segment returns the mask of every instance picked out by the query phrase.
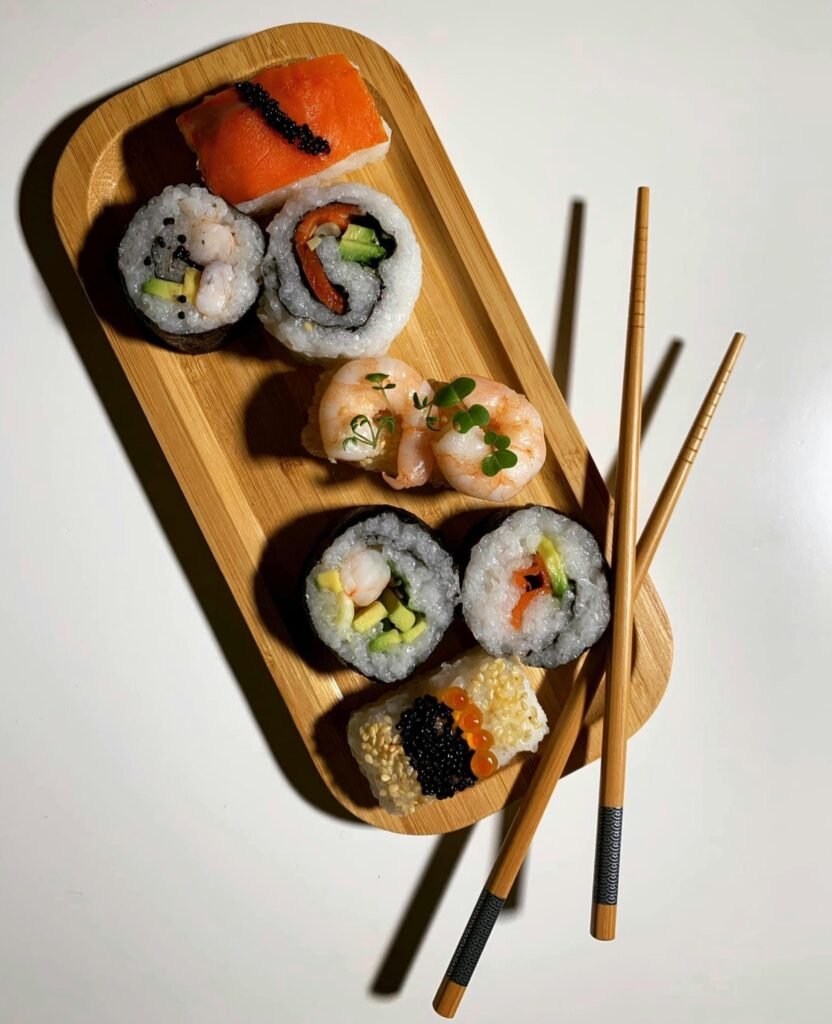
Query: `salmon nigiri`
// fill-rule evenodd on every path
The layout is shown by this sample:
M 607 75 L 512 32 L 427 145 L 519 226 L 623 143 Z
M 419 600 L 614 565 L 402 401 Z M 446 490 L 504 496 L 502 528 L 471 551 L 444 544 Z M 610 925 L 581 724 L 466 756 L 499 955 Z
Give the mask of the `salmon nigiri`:
M 381 117 L 362 77 L 345 55 L 335 54 L 269 68 L 252 78 L 205 98 L 200 104 L 180 115 L 176 123 L 196 157 L 207 187 L 247 214 L 265 213 L 281 205 L 294 185 L 318 184 L 383 158 L 390 145 L 390 130 Z

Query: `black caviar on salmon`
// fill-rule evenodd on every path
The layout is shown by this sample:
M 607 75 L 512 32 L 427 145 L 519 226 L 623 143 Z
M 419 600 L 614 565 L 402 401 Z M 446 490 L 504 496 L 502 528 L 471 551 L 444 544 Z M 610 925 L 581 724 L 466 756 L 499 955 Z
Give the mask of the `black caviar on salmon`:
M 401 736 L 403 750 L 416 771 L 422 792 L 426 795 L 445 799 L 475 784 L 476 779 L 470 768 L 472 751 L 459 728 L 455 725 L 452 709 L 431 695 L 417 697 L 413 705 L 402 712 L 396 727 Z
M 235 89 L 242 100 L 253 109 L 259 111 L 267 124 L 281 135 L 291 144 L 296 144 L 298 149 L 307 154 L 314 155 L 328 154 L 331 150 L 330 144 L 324 137 L 315 135 L 307 123 L 298 124 L 281 108 L 278 102 L 260 85 L 250 81 L 235 82 Z

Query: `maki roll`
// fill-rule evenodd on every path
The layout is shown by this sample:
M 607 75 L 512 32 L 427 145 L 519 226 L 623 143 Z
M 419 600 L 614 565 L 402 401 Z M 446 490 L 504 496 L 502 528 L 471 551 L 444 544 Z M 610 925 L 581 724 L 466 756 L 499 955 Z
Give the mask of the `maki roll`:
M 463 616 L 478 642 L 492 655 L 515 655 L 528 665 L 553 668 L 570 662 L 601 638 L 610 620 L 610 603 L 603 555 L 593 535 L 573 520 L 547 507 L 531 506 L 496 516 L 497 526 L 489 530 L 472 548 L 462 587 Z
M 344 183 L 332 186 L 299 190 L 269 225 L 270 240 L 263 266 L 264 291 L 257 314 L 267 330 L 300 358 L 325 363 L 336 359 L 383 355 L 408 320 L 420 290 L 422 272 L 420 248 L 407 217 L 389 197 L 362 184 Z
M 459 578 L 452 558 L 426 524 L 411 514 L 387 505 L 352 512 L 338 527 L 306 575 L 304 585 L 306 609 L 314 632 L 342 661 L 367 676 L 388 684 L 405 679 L 431 654 L 452 621 L 459 598 Z
M 118 266 L 128 300 L 141 321 L 172 347 L 188 353 L 207 352 L 219 347 L 229 330 L 253 306 L 259 292 L 261 267 L 265 244 L 258 224 L 200 186 L 171 185 L 135 214 L 119 247 Z
M 477 648 L 452 663 L 445 664 L 428 679 L 414 681 L 389 698 L 353 713 L 347 726 L 350 747 L 379 804 L 393 815 L 405 815 L 436 799 L 446 799 L 489 776 L 523 752 L 534 752 L 548 731 L 547 718 L 518 659 L 493 658 Z

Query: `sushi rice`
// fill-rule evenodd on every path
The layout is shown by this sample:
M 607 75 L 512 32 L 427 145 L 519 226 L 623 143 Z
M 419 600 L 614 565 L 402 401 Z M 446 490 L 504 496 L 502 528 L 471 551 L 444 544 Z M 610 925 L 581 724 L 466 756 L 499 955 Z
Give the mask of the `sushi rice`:
M 421 287 L 422 273 L 421 251 L 408 218 L 388 196 L 360 183 L 343 183 L 329 187 L 302 189 L 292 196 L 268 227 L 270 240 L 263 266 L 264 290 L 257 314 L 267 330 L 300 358 L 325 363 L 338 359 L 383 355 L 409 319 Z M 337 236 L 322 237 L 315 251 L 330 282 L 348 295 L 346 312 L 336 313 L 315 296 L 303 274 L 293 243 L 298 224 L 310 211 L 336 203 L 353 205 L 365 211 L 395 243 L 395 249 L 374 267 L 341 258 Z

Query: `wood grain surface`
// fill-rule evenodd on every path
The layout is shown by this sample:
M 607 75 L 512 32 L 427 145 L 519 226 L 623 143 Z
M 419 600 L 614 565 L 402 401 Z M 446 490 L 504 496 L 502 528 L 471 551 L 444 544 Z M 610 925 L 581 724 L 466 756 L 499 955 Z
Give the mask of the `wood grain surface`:
M 360 68 L 394 134 L 387 159 L 352 176 L 390 194 L 411 218 L 424 253 L 424 287 L 410 322 L 390 350 L 431 377 L 448 378 L 463 371 L 494 377 L 527 394 L 543 416 L 549 451 L 542 473 L 515 500 L 551 505 L 586 522 L 609 551 L 610 498 L 423 107 L 404 71 L 383 48 L 356 33 L 326 25 L 301 24 L 267 30 L 160 74 L 109 99 L 86 120 L 69 143 L 56 172 L 52 202 L 59 232 L 104 330 L 144 410 L 319 772 L 339 801 L 357 816 L 378 827 L 407 834 L 437 834 L 461 828 L 498 810 L 523 792 L 535 760 L 527 758 L 450 800 L 429 805 L 408 818 L 396 818 L 378 809 L 348 750 L 345 725 L 352 709 L 384 693 L 303 639 L 297 583 L 305 554 L 341 512 L 356 505 L 384 502 L 405 507 L 441 530 L 453 547 L 491 506 L 449 491 L 393 492 L 374 476 L 309 458 L 299 442 L 317 371 L 292 362 L 281 347 L 254 323 L 218 352 L 196 357 L 171 352 L 145 337 L 124 302 L 116 271 L 116 246 L 136 208 L 168 184 L 198 180 L 194 160 L 175 128 L 175 115 L 205 94 L 275 63 L 333 52 L 345 52 Z M 634 664 L 627 729 L 632 734 L 651 715 L 666 688 L 672 657 L 672 634 L 663 608 L 649 579 L 636 603 Z M 566 770 L 574 770 L 600 756 L 602 691 L 593 703 Z M 568 669 L 534 675 L 549 719 L 559 714 L 572 678 Z M 453 628 L 430 662 L 430 667 L 461 652 L 472 641 L 462 625 Z

